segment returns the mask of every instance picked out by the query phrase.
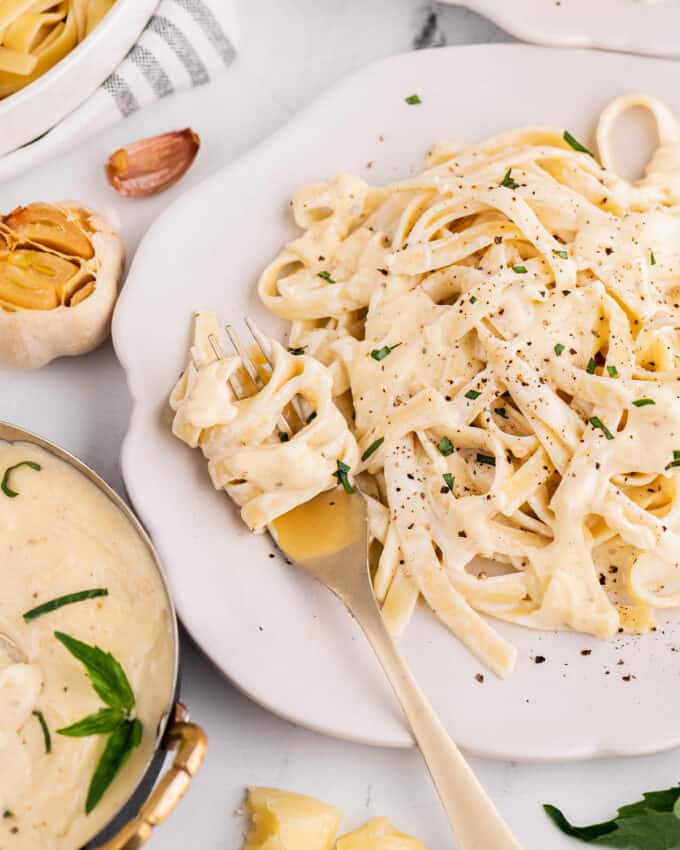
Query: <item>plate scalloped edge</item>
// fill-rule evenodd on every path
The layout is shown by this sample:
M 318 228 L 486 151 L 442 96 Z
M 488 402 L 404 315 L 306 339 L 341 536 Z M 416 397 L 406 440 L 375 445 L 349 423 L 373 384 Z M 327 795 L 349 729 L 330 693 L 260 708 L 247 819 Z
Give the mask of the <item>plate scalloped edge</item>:
M 114 347 L 126 374 L 134 406 L 122 453 L 123 473 L 130 497 L 165 560 L 179 612 L 188 631 L 218 667 L 248 696 L 286 719 L 327 734 L 371 744 L 402 747 L 412 743 L 384 679 L 356 627 L 322 588 L 312 587 L 308 578 L 269 559 L 266 538 L 250 536 L 209 484 L 199 453 L 185 451 L 168 434 L 167 394 L 184 363 L 190 311 L 202 303 L 245 311 L 257 309 L 248 289 L 228 290 L 192 266 L 196 256 L 185 245 L 206 226 L 206 247 L 197 261 L 210 269 L 211 247 L 220 251 L 230 228 L 259 217 L 263 245 L 240 239 L 231 261 L 233 279 L 252 280 L 266 258 L 293 230 L 282 214 L 293 187 L 343 163 L 382 180 L 419 161 L 421 153 L 446 126 L 471 134 L 466 115 L 475 114 L 475 136 L 528 120 L 537 103 L 497 104 L 497 78 L 509 74 L 535 92 L 537 74 L 545 80 L 538 119 L 566 115 L 573 130 L 586 135 L 594 117 L 592 110 L 620 91 L 621 81 L 635 76 L 680 109 L 668 72 L 670 63 L 583 51 L 559 51 L 518 45 L 456 47 L 411 53 L 380 60 L 341 80 L 267 140 L 181 197 L 153 224 L 137 252 L 113 322 Z M 536 633 L 501 624 L 500 629 L 519 645 L 522 656 L 515 676 L 502 682 L 487 674 L 484 687 L 473 681 L 480 666 L 424 611 L 402 641 L 403 651 L 450 732 L 466 751 L 487 757 L 538 761 L 646 754 L 680 745 L 680 731 L 673 715 L 653 698 L 661 681 L 669 689 L 669 670 L 657 658 L 662 641 L 680 637 L 679 628 L 645 639 L 644 673 L 639 666 L 641 641 L 600 642 L 585 635 Z M 208 539 L 213 528 L 216 541 L 228 538 L 234 578 L 226 595 L 223 558 L 212 553 Z M 445 82 L 461 73 L 476 81 L 474 91 L 455 94 L 459 112 L 446 111 L 452 95 Z M 641 676 L 628 686 L 602 673 L 620 658 Z M 589 78 L 599 79 L 602 92 L 594 93 L 572 79 L 575 62 Z M 550 95 L 556 82 L 574 90 L 561 108 Z M 193 486 L 191 502 L 183 503 L 176 491 L 178 476 Z M 403 95 L 418 90 L 424 105 L 403 110 Z M 155 318 L 154 359 L 146 351 L 150 329 L 145 310 Z M 376 149 L 382 158 L 369 173 L 361 168 Z M 493 114 L 470 110 L 480 102 L 494 104 Z M 219 223 L 211 224 L 211 203 L 220 211 Z M 591 647 L 593 656 L 584 664 L 579 651 Z M 187 293 L 185 282 L 192 269 L 196 282 Z M 548 655 L 548 664 L 533 664 L 537 654 Z M 194 562 L 200 563 L 201 582 L 196 582 Z M 670 670 L 680 689 L 677 663 Z M 505 706 L 501 725 L 495 707 Z M 367 99 L 374 98 L 374 110 L 365 110 Z M 259 609 L 251 595 L 263 594 Z M 335 132 L 329 149 L 329 120 Z M 223 198 L 237 198 L 230 208 Z M 173 299 L 166 297 L 174 281 Z M 226 617 L 221 601 L 230 606 Z

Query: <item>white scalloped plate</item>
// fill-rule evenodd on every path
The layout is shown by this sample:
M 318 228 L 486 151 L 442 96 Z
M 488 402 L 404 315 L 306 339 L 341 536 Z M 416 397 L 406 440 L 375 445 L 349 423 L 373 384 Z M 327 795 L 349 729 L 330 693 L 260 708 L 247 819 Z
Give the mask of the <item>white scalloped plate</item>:
M 443 0 L 448 3 L 467 7 L 483 15 L 519 39 L 543 45 L 567 47 L 587 47 L 655 56 L 680 56 L 680 0 L 658 0 L 654 3 L 643 0 Z
M 631 89 L 649 90 L 680 110 L 675 65 L 596 52 L 547 50 L 515 45 L 439 49 L 397 56 L 373 64 L 338 84 L 267 141 L 178 200 L 152 227 L 139 249 L 114 319 L 114 343 L 135 401 L 123 455 L 123 471 L 132 502 L 149 529 L 167 567 L 179 614 L 193 637 L 221 670 L 255 700 L 296 723 L 344 738 L 388 746 L 412 744 L 390 690 L 357 627 L 328 592 L 274 556 L 268 537 L 249 535 L 227 497 L 212 489 L 202 457 L 170 436 L 167 396 L 184 365 L 192 311 L 214 308 L 226 321 L 250 313 L 269 331 L 280 335 L 283 328 L 263 311 L 254 292 L 258 271 L 295 232 L 287 202 L 298 185 L 350 171 L 380 183 L 419 169 L 425 149 L 435 140 L 479 138 L 526 123 L 542 122 L 565 126 L 588 141 L 598 111 L 614 96 Z M 520 648 L 520 660 L 514 676 L 502 682 L 486 672 L 426 610 L 420 610 L 402 641 L 403 651 L 448 729 L 463 747 L 478 754 L 514 759 L 574 759 L 592 756 L 647 753 L 680 744 L 680 656 L 672 650 L 680 640 L 680 626 L 670 624 L 653 635 L 605 642 L 574 634 L 537 633 L 501 624 L 498 628 Z M 404 96 L 419 93 L 422 105 L 407 106 Z M 483 685 L 474 677 L 484 671 Z

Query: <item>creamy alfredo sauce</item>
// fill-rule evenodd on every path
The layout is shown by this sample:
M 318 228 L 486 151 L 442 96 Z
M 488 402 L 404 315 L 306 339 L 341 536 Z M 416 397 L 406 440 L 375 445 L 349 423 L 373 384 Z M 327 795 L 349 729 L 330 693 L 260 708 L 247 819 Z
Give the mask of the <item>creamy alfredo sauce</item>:
M 0 442 L 0 478 L 7 468 L 28 459 L 41 465 L 41 471 L 23 468 L 12 474 L 11 483 L 19 495 L 13 499 L 0 492 L 0 632 L 9 635 L 27 656 L 28 664 L 20 664 L 0 643 L 0 850 L 77 850 L 108 822 L 133 791 L 155 746 L 158 725 L 170 700 L 174 674 L 173 625 L 162 582 L 149 551 L 128 520 L 97 487 L 69 465 L 32 444 Z M 57 629 L 112 653 L 125 669 L 136 698 L 136 714 L 143 726 L 143 740 L 92 813 L 86 817 L 85 802 L 88 787 L 106 737 L 69 738 L 55 732 L 104 707 L 91 685 L 82 666 L 53 636 Z M 109 596 L 71 604 L 25 624 L 22 613 L 62 595 L 98 587 L 108 588 Z M 51 733 L 52 751 L 48 755 L 36 711 L 42 712 Z

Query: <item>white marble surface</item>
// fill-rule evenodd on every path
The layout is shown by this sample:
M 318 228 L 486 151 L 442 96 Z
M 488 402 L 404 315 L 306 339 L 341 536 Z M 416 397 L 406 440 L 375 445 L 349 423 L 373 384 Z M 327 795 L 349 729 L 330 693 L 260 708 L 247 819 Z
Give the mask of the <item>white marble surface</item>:
M 406 0 L 240 0 L 243 44 L 235 67 L 209 87 L 165 101 L 74 152 L 0 188 L 0 206 L 4 211 L 31 200 L 76 197 L 117 217 L 130 255 L 153 218 L 179 193 L 260 140 L 341 75 L 373 59 L 412 48 L 415 40 L 433 45 L 508 40 L 505 34 L 466 10 Z M 238 850 L 245 822 L 239 812 L 246 784 L 266 784 L 316 794 L 344 808 L 350 826 L 373 814 L 386 814 L 437 850 L 455 846 L 417 753 L 382 751 L 322 738 L 273 717 L 243 697 L 185 639 L 183 695 L 197 721 L 207 728 L 211 744 L 206 765 L 180 809 L 152 841 L 152 847 L 183 850 L 191 843 L 206 850 Z M 75 451 L 120 490 L 119 449 L 129 411 L 129 400 L 122 373 L 108 344 L 88 357 L 58 363 L 32 374 L 0 373 L 0 418 L 28 427 Z M 643 759 L 540 766 L 474 761 L 475 769 L 527 850 L 563 850 L 577 845 L 557 834 L 541 812 L 541 802 L 556 802 L 585 822 L 609 816 L 617 804 L 634 798 L 646 789 L 666 787 L 679 781 L 676 752 Z M 106 185 L 101 166 L 110 151 L 128 140 L 189 124 L 201 134 L 204 144 L 199 160 L 181 185 L 154 200 L 128 201 L 117 197 Z M 148 356 L 163 357 L 163 352 L 154 350 L 151 325 Z M 216 256 L 216 274 L 229 274 Z M 498 706 L 498 722 L 503 724 L 503 710 Z

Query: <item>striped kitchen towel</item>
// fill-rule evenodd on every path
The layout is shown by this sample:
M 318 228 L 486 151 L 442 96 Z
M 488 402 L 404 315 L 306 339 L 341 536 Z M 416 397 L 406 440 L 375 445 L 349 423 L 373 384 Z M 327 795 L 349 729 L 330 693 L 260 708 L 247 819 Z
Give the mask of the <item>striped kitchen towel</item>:
M 160 0 L 159 5 L 136 44 L 121 64 L 89 99 L 52 129 L 36 140 L 0 158 L 0 181 L 4 181 L 72 147 L 75 140 L 81 142 L 150 103 L 179 91 L 206 83 L 230 66 L 236 56 L 237 30 L 235 0 Z

